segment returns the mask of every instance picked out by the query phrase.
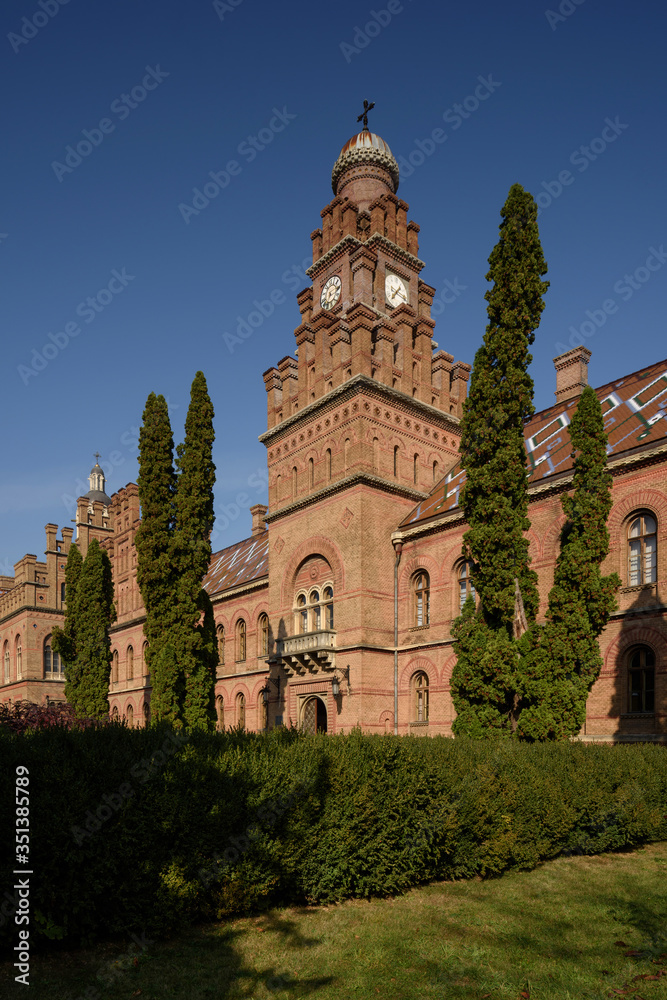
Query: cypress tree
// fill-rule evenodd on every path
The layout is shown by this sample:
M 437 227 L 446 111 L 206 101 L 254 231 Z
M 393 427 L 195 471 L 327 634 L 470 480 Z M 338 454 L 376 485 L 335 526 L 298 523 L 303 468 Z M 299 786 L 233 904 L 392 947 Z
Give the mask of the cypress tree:
M 77 590 L 82 568 L 83 560 L 77 544 L 71 544 L 67 558 L 65 578 L 66 584 L 66 601 L 67 607 L 63 628 L 54 627 L 52 631 L 52 650 L 60 656 L 66 675 L 65 694 L 67 701 L 71 703 L 72 690 L 68 690 L 68 685 L 76 685 L 75 670 L 76 652 L 77 648 L 76 637 L 77 629 L 75 611 Z
M 96 538 L 90 542 L 81 570 L 74 603 L 74 616 L 76 632 L 76 657 L 71 667 L 66 667 L 66 697 L 79 716 L 104 719 L 109 713 L 108 693 L 111 664 L 111 645 L 109 629 L 116 617 L 113 601 L 113 585 L 111 564 L 107 553 L 100 545 Z
M 525 677 L 524 695 L 531 701 L 521 715 L 518 732 L 525 739 L 563 739 L 577 735 L 584 723 L 587 697 L 603 666 L 597 639 L 616 606 L 615 593 L 621 582 L 616 573 L 601 576 L 600 567 L 609 550 L 609 536 L 606 524 L 611 507 L 611 476 L 607 469 L 607 443 L 601 407 L 593 388 L 585 387 L 569 428 L 574 460 L 573 493 L 562 497 L 562 506 L 567 519 L 561 535 L 561 550 L 557 563 L 544 626 L 529 660 L 530 668 Z
M 170 629 L 177 618 L 177 570 L 173 558 L 173 536 L 176 481 L 173 465 L 173 439 L 165 397 L 151 393 L 147 399 L 139 440 L 139 472 L 138 483 L 142 520 L 136 536 L 137 562 L 137 578 L 146 612 L 144 631 L 148 642 L 147 659 L 152 681 L 151 713 L 154 720 L 177 718 L 180 714 L 180 692 L 173 676 L 174 666 L 161 651 L 168 646 Z
M 516 183 L 511 189 L 501 212 L 500 238 L 490 257 L 487 278 L 494 285 L 485 295 L 489 320 L 482 346 L 477 351 L 461 425 L 461 455 L 466 477 L 460 501 L 470 528 L 464 535 L 463 556 L 472 562 L 472 574 L 480 603 L 476 611 L 469 607 L 453 626 L 457 664 L 452 675 L 452 693 L 457 716 L 453 729 L 456 734 L 509 736 L 515 731 L 521 710 L 520 679 L 522 659 L 529 648 L 528 632 L 519 638 L 514 619 L 523 619 L 530 630 L 534 622 L 539 600 L 535 573 L 531 570 L 525 531 L 529 528 L 525 447 L 522 427 L 534 412 L 532 380 L 527 370 L 532 358 L 530 351 L 544 306 L 542 298 L 549 284 L 541 279 L 547 270 L 540 242 L 537 221 L 537 206 L 532 196 Z
M 212 460 L 214 412 L 203 373 L 198 371 L 191 386 L 191 398 L 185 425 L 185 440 L 177 449 L 177 487 L 175 497 L 174 564 L 178 570 L 178 592 L 179 624 L 172 637 L 183 681 L 184 692 L 183 719 L 187 726 L 205 726 L 215 721 L 214 704 L 215 669 L 217 665 L 217 643 L 212 643 L 216 658 L 213 663 L 209 632 L 213 618 L 209 598 L 202 590 L 202 581 L 208 569 L 211 557 L 210 536 L 214 521 L 214 499 L 215 467 Z

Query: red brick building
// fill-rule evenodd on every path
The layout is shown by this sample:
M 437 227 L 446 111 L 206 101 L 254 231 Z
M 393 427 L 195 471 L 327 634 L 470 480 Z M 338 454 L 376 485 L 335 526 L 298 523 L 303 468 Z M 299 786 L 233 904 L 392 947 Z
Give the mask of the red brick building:
M 471 366 L 436 348 L 431 310 L 435 290 L 419 279 L 418 224 L 408 220 L 408 205 L 397 197 L 398 166 L 384 140 L 365 130 L 345 144 L 331 174 L 334 198 L 321 212 L 322 225 L 312 233 L 311 285 L 296 295 L 302 321 L 295 331 L 296 350 L 263 373 L 267 394 L 267 429 L 260 438 L 267 448 L 270 505 L 252 507 L 252 536 L 213 555 L 205 584 L 214 604 L 220 652 L 216 694 L 220 724 L 258 729 L 292 723 L 339 733 L 357 725 L 369 732 L 450 733 L 454 712 L 448 688 L 455 659 L 449 629 L 473 583 L 460 552 L 465 523 L 457 503 L 462 474 L 458 463 L 459 423 Z M 590 696 L 582 739 L 667 739 L 667 555 L 667 364 L 666 360 L 597 390 L 605 412 L 614 503 L 609 522 L 611 549 L 603 571 L 617 570 L 623 581 L 617 609 L 600 639 L 604 669 Z M 78 501 L 77 534 L 83 553 L 92 535 L 105 539 L 113 564 L 118 620 L 112 631 L 114 657 L 109 697 L 113 711 L 137 724 L 150 714 L 150 682 L 146 674 L 142 603 L 137 584 L 134 539 L 140 516 L 137 487 L 132 483 L 108 499 L 98 465 L 91 472 L 91 491 Z M 51 627 L 63 616 L 62 568 L 73 533 L 48 525 L 46 564 L 29 555 L 17 565 L 15 578 L 0 578 L 1 697 L 62 698 L 63 683 L 47 645 Z M 577 348 L 556 359 L 556 405 L 535 415 L 525 432 L 530 478 L 531 558 L 538 573 L 543 612 L 552 580 L 563 520 L 559 496 L 572 485 L 568 423 L 587 378 L 589 350 Z

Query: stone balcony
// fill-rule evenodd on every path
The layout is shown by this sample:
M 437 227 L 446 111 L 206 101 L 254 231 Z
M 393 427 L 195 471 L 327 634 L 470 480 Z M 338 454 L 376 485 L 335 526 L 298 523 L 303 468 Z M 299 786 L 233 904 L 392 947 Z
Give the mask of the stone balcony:
M 335 630 L 319 630 L 314 632 L 306 633 L 276 640 L 276 650 L 275 661 L 282 665 L 289 677 L 295 674 L 312 673 L 321 670 L 333 670 L 335 665 Z

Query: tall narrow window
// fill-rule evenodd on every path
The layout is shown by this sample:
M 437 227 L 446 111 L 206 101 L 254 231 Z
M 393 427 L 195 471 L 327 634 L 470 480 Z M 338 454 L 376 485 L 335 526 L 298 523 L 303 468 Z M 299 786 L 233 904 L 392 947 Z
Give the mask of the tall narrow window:
M 66 604 L 66 584 L 63 582 L 61 582 L 60 587 L 60 596 L 61 604 Z
M 19 635 L 16 640 L 15 654 L 16 670 L 16 680 L 22 679 L 22 651 L 21 638 Z
M 413 721 L 418 722 L 428 722 L 429 716 L 429 683 L 427 675 L 421 671 L 413 677 Z
M 631 652 L 629 663 L 629 709 L 631 713 L 650 713 L 654 711 L 655 703 L 655 655 L 649 647 L 639 647 Z
M 325 615 L 325 628 L 333 631 L 334 624 L 333 589 L 330 587 L 324 587 Z
M 292 469 L 292 497 L 296 498 L 297 494 L 298 480 L 298 473 L 297 468 L 295 465 Z
M 217 628 L 217 639 L 218 647 L 219 665 L 224 665 L 225 661 L 225 632 L 224 625 L 220 624 Z
M 313 590 L 309 596 L 309 603 L 311 607 L 311 631 L 319 631 L 321 628 L 321 618 L 320 595 L 317 590 Z
M 216 703 L 217 725 L 218 730 L 222 731 L 224 728 L 224 700 L 222 696 L 218 696 Z
M 144 727 L 148 727 L 150 724 L 150 704 L 148 700 L 144 700 L 143 707 Z
M 350 439 L 346 437 L 344 445 L 344 463 L 345 473 L 349 472 L 350 450 Z
M 413 579 L 414 607 L 414 625 L 418 627 L 428 625 L 430 612 L 430 597 L 429 578 L 427 572 L 419 571 Z
M 237 724 L 241 729 L 245 729 L 246 723 L 246 710 L 245 695 L 241 693 L 238 694 L 236 699 L 237 719 Z
M 43 670 L 45 678 L 50 678 L 54 675 L 59 675 L 62 671 L 61 661 L 58 653 L 53 650 L 52 645 L 52 637 L 50 633 L 45 639 L 43 646 Z
M 112 664 L 111 677 L 112 683 L 117 683 L 119 679 L 119 657 L 118 650 L 114 650 L 112 658 Z
M 126 665 L 127 669 L 126 674 L 127 680 L 129 681 L 134 679 L 134 655 L 133 648 L 131 645 L 127 647 L 126 660 Z
M 415 453 L 413 460 L 413 481 L 416 486 L 418 482 L 418 469 L 419 455 Z
M 236 662 L 246 661 L 246 625 L 244 620 L 240 619 L 237 623 L 236 628 Z
M 629 586 L 636 586 L 653 583 L 657 578 L 657 526 L 655 518 L 647 513 L 641 513 L 631 520 L 628 531 Z
M 10 654 L 9 643 L 7 640 L 4 645 L 4 653 L 3 657 L 4 663 L 4 682 L 7 683 L 10 681 L 11 674 L 10 659 Z
M 377 437 L 374 437 L 373 442 L 373 472 L 378 475 L 379 472 L 379 441 Z
M 269 620 L 267 615 L 263 613 L 260 615 L 258 623 L 258 655 L 262 657 L 268 656 L 269 652 Z
M 276 502 L 279 502 L 281 498 L 282 486 L 282 478 L 280 474 L 278 474 L 276 480 Z
M 131 704 L 126 707 L 126 716 L 128 728 L 134 728 L 133 706 Z
M 147 662 L 148 643 L 144 642 L 142 645 L 141 660 L 141 672 L 145 677 L 149 672 Z
M 268 705 L 264 700 L 263 696 L 261 692 L 258 701 L 258 715 L 260 730 L 265 732 L 268 728 Z
M 298 629 L 301 634 L 308 632 L 308 617 L 307 604 L 305 595 L 301 595 L 297 598 L 298 620 Z
M 398 466 L 399 450 L 399 446 L 396 445 L 394 448 L 393 457 L 393 472 L 394 478 L 398 478 Z
M 474 601 L 476 597 L 475 590 L 471 577 L 472 567 L 472 562 L 466 561 L 460 565 L 458 572 L 459 600 L 459 607 L 462 609 L 468 597 L 471 595 Z
M 326 469 L 327 481 L 330 481 L 332 477 L 332 454 L 331 449 L 326 449 Z
M 433 465 L 433 481 L 434 485 L 437 481 L 438 475 L 438 462 L 434 460 Z
M 309 489 L 312 490 L 314 489 L 314 461 L 312 457 L 309 459 L 308 466 Z

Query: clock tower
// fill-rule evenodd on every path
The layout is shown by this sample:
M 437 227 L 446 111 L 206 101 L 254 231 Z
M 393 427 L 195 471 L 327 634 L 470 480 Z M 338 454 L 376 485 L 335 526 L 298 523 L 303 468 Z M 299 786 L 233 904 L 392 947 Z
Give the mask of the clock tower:
M 394 552 L 390 536 L 402 519 L 457 461 L 460 417 L 471 366 L 436 348 L 431 310 L 435 289 L 419 278 L 424 265 L 418 255 L 419 226 L 408 218 L 408 205 L 397 197 L 400 169 L 385 140 L 365 128 L 343 145 L 332 171 L 333 200 L 321 211 L 322 224 L 312 234 L 313 262 L 307 273 L 312 283 L 296 295 L 302 321 L 295 331 L 296 351 L 263 374 L 268 398 L 268 430 L 259 438 L 267 447 L 269 479 L 269 542 L 270 618 L 277 623 L 277 664 L 287 674 L 286 710 L 294 723 L 301 724 L 302 701 L 314 694 L 323 701 L 330 731 L 368 718 L 370 690 L 385 723 L 393 708 L 393 596 Z M 310 589 L 318 598 L 334 590 L 335 624 L 323 635 L 324 608 L 309 617 Z M 334 698 L 330 681 L 337 670 L 349 680 L 348 690 Z M 312 654 L 294 652 L 305 635 Z

